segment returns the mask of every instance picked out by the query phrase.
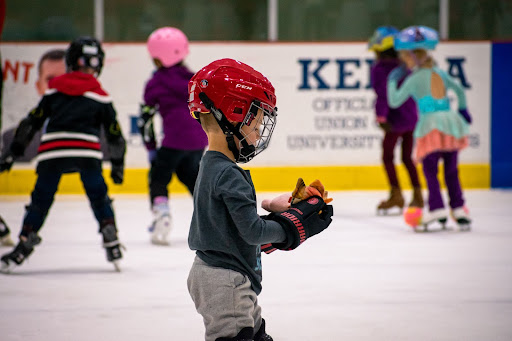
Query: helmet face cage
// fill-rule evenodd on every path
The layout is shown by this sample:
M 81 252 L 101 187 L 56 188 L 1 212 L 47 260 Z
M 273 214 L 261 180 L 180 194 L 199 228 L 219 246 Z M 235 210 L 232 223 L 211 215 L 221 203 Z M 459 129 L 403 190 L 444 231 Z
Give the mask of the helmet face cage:
M 269 105 L 255 100 L 252 103 L 243 121 L 239 125 L 238 130 L 243 137 L 239 142 L 238 148 L 241 152 L 237 160 L 240 163 L 244 163 L 249 161 L 268 147 L 270 140 L 276 124 L 277 112 L 277 108 L 275 109 Z M 244 145 L 249 145 L 249 151 L 244 154 Z

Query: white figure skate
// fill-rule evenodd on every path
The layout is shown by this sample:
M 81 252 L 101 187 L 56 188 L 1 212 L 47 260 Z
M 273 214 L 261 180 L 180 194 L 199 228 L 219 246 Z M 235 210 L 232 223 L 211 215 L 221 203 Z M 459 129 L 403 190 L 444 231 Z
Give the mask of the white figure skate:
M 421 225 L 415 228 L 416 233 L 417 232 L 427 232 L 428 230 L 428 226 L 437 221 L 441 224 L 442 230 L 446 229 L 447 218 L 448 216 L 446 211 L 444 208 L 440 208 L 432 211 L 426 211 L 423 215 Z
M 464 206 L 463 206 L 453 209 L 452 209 L 451 213 L 452 217 L 457 223 L 457 224 L 459 231 L 467 231 L 471 230 L 471 219 L 469 214 L 469 210 Z
M 151 242 L 156 245 L 169 245 L 170 243 L 168 239 L 168 236 L 171 230 L 172 225 L 172 221 L 167 202 L 158 204 L 153 207 L 154 221 L 150 229 L 151 235 Z

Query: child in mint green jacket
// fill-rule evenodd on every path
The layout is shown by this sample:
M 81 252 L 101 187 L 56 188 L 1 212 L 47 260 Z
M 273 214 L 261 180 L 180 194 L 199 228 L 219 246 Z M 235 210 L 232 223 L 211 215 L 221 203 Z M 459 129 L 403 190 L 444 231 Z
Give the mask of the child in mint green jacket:
M 451 214 L 461 228 L 468 228 L 471 221 L 463 196 L 458 173 L 458 152 L 468 146 L 469 125 L 472 119 L 466 108 L 466 101 L 463 89 L 455 80 L 442 70 L 435 66 L 433 59 L 428 55 L 427 50 L 433 50 L 439 41 L 435 30 L 422 26 L 413 26 L 401 31 L 395 39 L 395 49 L 399 51 L 400 57 L 413 72 L 408 76 L 398 89 L 398 83 L 403 71 L 397 68 L 388 76 L 388 102 L 390 107 L 398 107 L 408 99 L 412 97 L 416 102 L 418 107 L 419 119 L 414 131 L 414 136 L 416 141 L 415 158 L 423 163 L 423 170 L 429 190 L 429 212 L 423 216 L 422 224 L 427 225 L 431 222 L 437 220 L 444 224 L 447 218 L 437 176 L 439 159 L 444 159 L 444 175 L 450 199 Z M 458 98 L 459 112 L 450 109 L 450 104 L 447 94 L 447 90 L 453 90 Z

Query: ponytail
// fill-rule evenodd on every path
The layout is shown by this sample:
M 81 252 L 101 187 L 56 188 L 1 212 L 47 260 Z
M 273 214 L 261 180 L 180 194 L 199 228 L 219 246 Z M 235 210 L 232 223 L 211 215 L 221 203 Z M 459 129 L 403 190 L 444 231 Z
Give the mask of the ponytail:
M 431 68 L 435 66 L 436 65 L 435 61 L 432 56 L 428 54 L 426 50 L 422 49 L 421 49 L 412 50 L 418 64 L 418 67 L 423 68 Z

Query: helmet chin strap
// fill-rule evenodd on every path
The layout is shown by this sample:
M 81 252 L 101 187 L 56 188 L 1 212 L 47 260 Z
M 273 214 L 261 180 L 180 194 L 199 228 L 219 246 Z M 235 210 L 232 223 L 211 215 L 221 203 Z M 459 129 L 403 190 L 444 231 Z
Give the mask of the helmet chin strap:
M 220 110 L 215 107 L 213 103 L 205 93 L 199 93 L 199 97 L 207 109 L 212 112 L 219 126 L 225 135 L 229 150 L 233 153 L 236 162 L 244 163 L 250 161 L 254 157 L 255 151 L 255 147 L 248 144 L 244 137 L 240 132 L 241 123 L 238 123 L 234 126 L 229 122 L 224 114 Z M 233 137 L 237 137 L 241 143 L 241 148 L 239 150 Z

